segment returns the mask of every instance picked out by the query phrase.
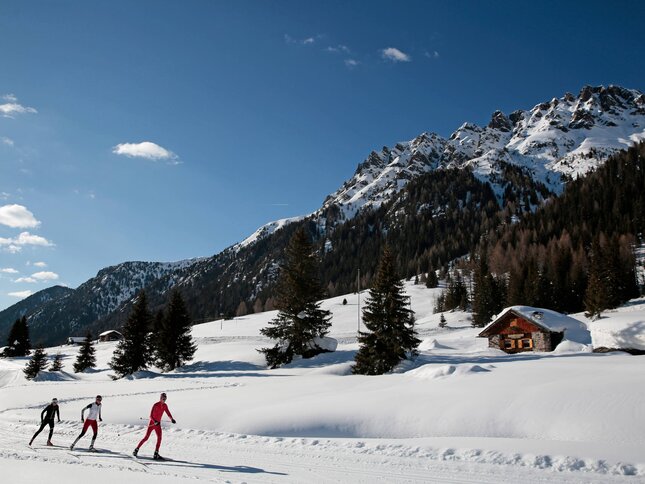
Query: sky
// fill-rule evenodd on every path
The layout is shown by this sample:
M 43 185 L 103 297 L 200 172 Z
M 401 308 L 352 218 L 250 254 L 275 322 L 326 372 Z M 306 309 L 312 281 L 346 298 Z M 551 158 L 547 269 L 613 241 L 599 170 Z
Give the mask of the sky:
M 241 240 L 269 221 L 312 212 L 351 175 L 370 151 L 431 131 L 447 136 L 466 121 L 485 125 L 496 108 L 508 112 L 577 91 L 584 85 L 616 84 L 645 91 L 645 34 L 641 24 L 645 11 L 644 2 L 595 2 L 269 1 L 60 1 L 0 0 L 0 310 L 54 283 L 76 287 L 104 267 L 130 260 L 165 261 L 212 255 Z

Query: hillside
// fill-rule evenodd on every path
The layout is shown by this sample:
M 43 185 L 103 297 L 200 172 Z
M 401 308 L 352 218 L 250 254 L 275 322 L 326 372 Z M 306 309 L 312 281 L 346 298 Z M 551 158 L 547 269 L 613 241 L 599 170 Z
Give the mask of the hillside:
M 270 288 L 277 274 L 283 250 L 293 229 L 304 224 L 317 242 L 324 260 L 323 279 L 330 295 L 351 291 L 360 266 L 364 286 L 368 284 L 385 237 L 398 247 L 398 262 L 406 277 L 437 268 L 473 249 L 481 236 L 503 224 L 510 224 L 540 206 L 545 200 L 562 193 L 568 181 L 597 169 L 609 156 L 645 137 L 645 97 L 640 91 L 614 87 L 585 87 L 575 96 L 569 93 L 525 110 L 519 110 L 507 115 L 496 111 L 486 127 L 465 123 L 448 138 L 425 132 L 412 140 L 372 152 L 358 167 L 354 175 L 324 201 L 320 209 L 306 216 L 271 222 L 240 243 L 214 256 L 176 264 L 129 262 L 107 269 L 77 288 L 71 297 L 39 306 L 28 313 L 35 342 L 54 343 L 73 333 L 119 327 L 127 316 L 132 295 L 140 288 L 147 288 L 154 308 L 163 306 L 168 288 L 177 285 L 183 292 L 195 320 L 233 314 L 243 301 L 248 312 L 254 307 L 272 308 Z

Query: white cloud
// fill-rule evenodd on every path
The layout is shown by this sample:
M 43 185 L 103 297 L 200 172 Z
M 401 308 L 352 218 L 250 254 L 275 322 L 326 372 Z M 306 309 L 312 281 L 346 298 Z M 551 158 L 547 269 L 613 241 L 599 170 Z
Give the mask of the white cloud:
M 6 192 L 0 192 L 0 200 L 7 200 L 10 196 L 10 194 Z
M 33 262 L 33 266 L 41 268 L 47 267 L 47 265 L 44 261 Z
M 393 62 L 411 62 L 411 57 L 407 54 L 396 48 L 392 47 L 389 47 L 381 50 L 382 57 Z
M 9 205 L 0 206 L 0 224 L 15 228 L 33 228 L 37 227 L 41 224 L 24 205 L 11 204 Z
M 359 65 L 359 63 L 357 60 L 353 59 L 345 59 L 344 62 L 347 67 L 351 68 L 355 67 Z
M 9 268 L 2 268 L 0 269 L 0 273 L 12 274 L 16 274 L 20 272 L 16 270 L 16 269 L 8 267 Z
M 28 297 L 33 294 L 32 291 L 28 290 L 23 290 L 25 291 L 19 291 L 11 292 L 7 293 L 8 296 L 15 297 L 22 299 Z
M 13 282 L 20 283 L 35 283 L 40 282 L 51 281 L 59 279 L 59 275 L 53 272 L 49 271 L 43 271 L 37 272 L 32 274 L 31 276 L 18 278 Z
M 0 137 L 0 142 L 5 145 L 8 146 L 12 147 L 14 146 L 14 142 L 11 138 L 7 137 Z
M 133 158 L 135 157 L 153 160 L 166 160 L 175 164 L 179 163 L 177 155 L 155 143 L 147 141 L 137 143 L 122 143 L 115 146 L 112 150 L 113 154 L 121 155 Z
M 308 45 L 313 44 L 316 42 L 316 38 L 320 38 L 320 36 L 312 37 L 308 37 L 300 39 L 293 38 L 293 37 L 288 34 L 284 34 L 284 39 L 287 44 L 295 44 Z
M 435 50 L 431 52 L 427 51 L 423 54 L 427 57 L 436 59 L 439 58 L 439 54 L 438 51 Z
M 55 245 L 52 242 L 43 237 L 26 232 L 22 232 L 17 237 L 11 238 L 6 238 L 0 237 L 0 247 L 11 253 L 17 253 L 21 251 L 24 246 L 32 246 L 51 247 Z
M 0 105 L 0 114 L 4 117 L 12 117 L 17 114 L 25 114 L 29 113 L 33 114 L 38 112 L 35 108 L 30 107 L 19 104 L 16 96 L 12 94 L 6 94 L 1 97 L 6 103 Z
M 325 48 L 325 51 L 334 53 L 338 52 L 342 52 L 348 54 L 351 52 L 349 48 L 345 45 L 339 44 L 340 45 L 333 46 L 329 46 Z

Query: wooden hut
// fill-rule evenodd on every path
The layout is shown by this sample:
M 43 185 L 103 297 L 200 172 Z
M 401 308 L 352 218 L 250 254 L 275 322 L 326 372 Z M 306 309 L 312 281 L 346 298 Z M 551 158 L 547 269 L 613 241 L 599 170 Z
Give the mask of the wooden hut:
M 119 332 L 115 330 L 109 330 L 104 332 L 99 335 L 99 342 L 119 341 L 124 339 L 123 335 Z
M 568 316 L 546 309 L 523 306 L 513 306 L 503 310 L 478 336 L 489 338 L 489 347 L 503 350 L 508 353 L 515 353 L 531 351 L 549 352 L 554 350 L 566 335 L 568 339 L 589 345 L 591 339 L 588 331 L 583 323 Z

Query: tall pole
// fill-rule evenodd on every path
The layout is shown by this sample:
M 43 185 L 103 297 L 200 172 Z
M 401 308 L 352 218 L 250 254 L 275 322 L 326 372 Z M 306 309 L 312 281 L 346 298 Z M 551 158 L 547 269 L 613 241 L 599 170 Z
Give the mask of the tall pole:
M 360 332 L 361 316 L 360 294 L 360 268 L 358 268 L 357 277 L 357 287 L 358 305 L 357 332 L 357 336 L 358 338 Z

